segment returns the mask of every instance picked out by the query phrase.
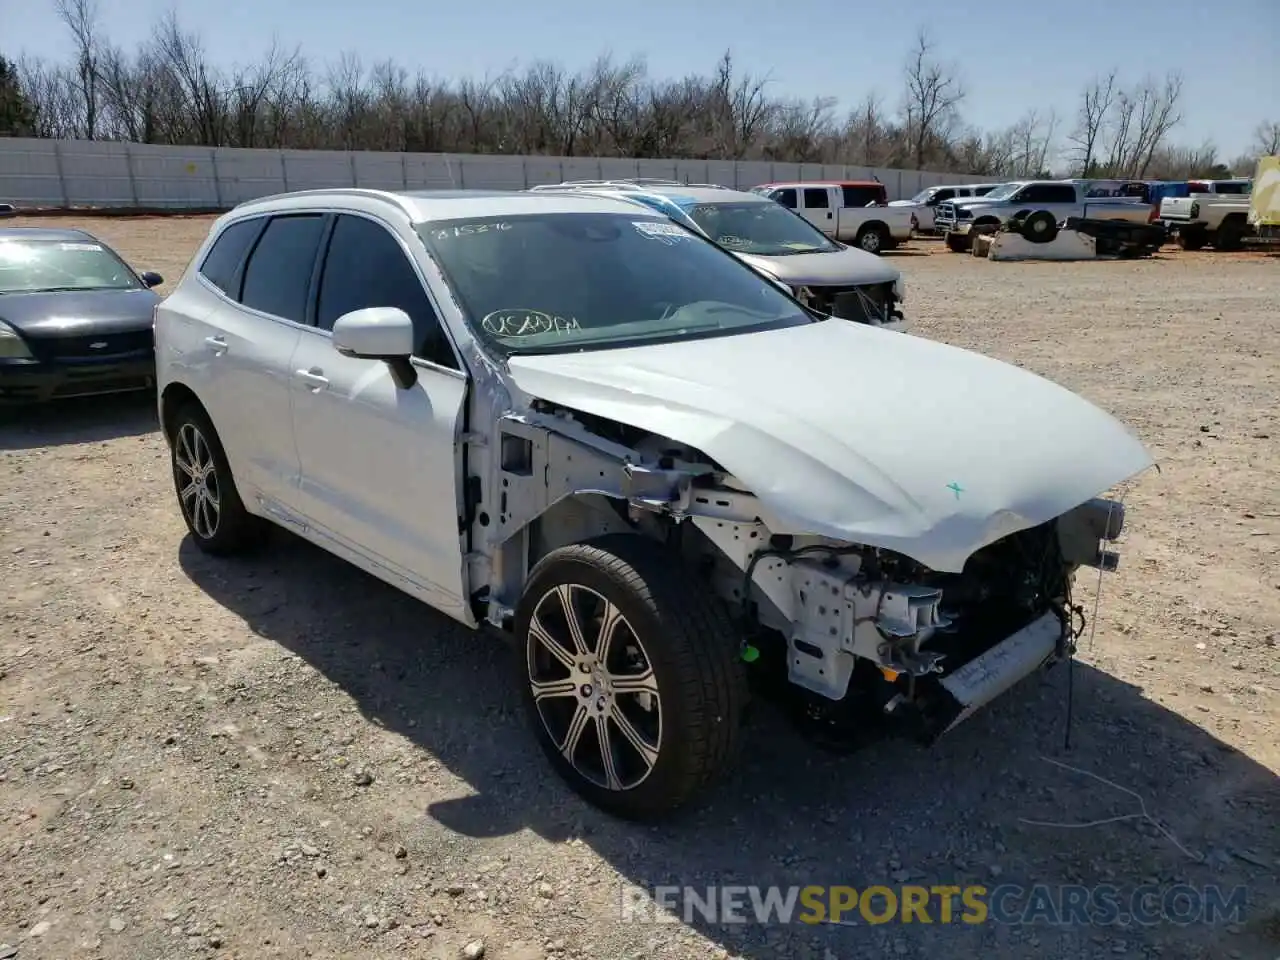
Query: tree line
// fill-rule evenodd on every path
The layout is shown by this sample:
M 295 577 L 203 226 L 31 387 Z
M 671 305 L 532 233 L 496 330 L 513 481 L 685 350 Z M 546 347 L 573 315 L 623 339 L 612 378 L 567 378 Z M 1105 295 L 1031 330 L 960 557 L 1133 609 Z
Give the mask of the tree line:
M 1189 147 L 1173 138 L 1182 121 L 1183 79 L 1176 73 L 1126 82 L 1116 70 L 1084 84 L 1075 116 L 1032 108 L 1006 130 L 982 131 L 964 121 L 967 95 L 962 65 L 943 60 L 923 29 L 902 61 L 896 99 L 872 93 L 843 113 L 832 96 L 804 100 L 771 95 L 772 76 L 742 69 L 726 51 L 709 72 L 672 79 L 652 78 L 642 57 L 621 61 L 607 55 L 575 74 L 548 60 L 484 78 L 438 79 L 387 60 L 367 64 L 353 52 L 320 66 L 276 42 L 252 65 L 227 69 L 212 62 L 198 37 L 171 12 L 155 25 L 148 39 L 131 52 L 113 44 L 102 26 L 96 0 L 54 0 L 74 44 L 75 56 L 62 63 L 23 56 L 14 61 L 0 55 L 0 135 L 112 140 L 179 145 L 537 155 L 787 161 L 914 169 L 1010 177 L 1064 175 L 1139 178 L 1248 175 L 1258 154 L 1280 151 L 1280 122 L 1260 123 L 1252 152 L 1225 165 L 1211 142 Z

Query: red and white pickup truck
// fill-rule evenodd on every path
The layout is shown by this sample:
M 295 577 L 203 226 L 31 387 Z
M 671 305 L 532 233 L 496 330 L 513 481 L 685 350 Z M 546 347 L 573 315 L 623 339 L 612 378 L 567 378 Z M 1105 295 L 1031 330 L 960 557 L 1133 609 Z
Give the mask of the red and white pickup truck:
M 884 185 L 876 181 L 803 181 L 761 184 L 749 191 L 766 196 L 793 210 L 833 239 L 875 253 L 890 249 L 911 238 L 913 226 L 913 207 L 890 207 Z

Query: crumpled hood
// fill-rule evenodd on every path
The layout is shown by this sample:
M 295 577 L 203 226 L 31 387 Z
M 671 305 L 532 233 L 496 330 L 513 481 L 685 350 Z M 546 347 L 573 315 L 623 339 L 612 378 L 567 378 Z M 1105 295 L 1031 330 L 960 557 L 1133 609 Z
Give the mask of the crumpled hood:
M 1151 466 L 1153 460 L 1136 437 L 1111 416 L 1061 386 L 995 359 L 923 338 L 837 321 L 825 321 L 782 330 L 622 349 L 510 358 L 509 369 L 517 388 L 531 395 L 661 435 L 704 451 L 747 486 L 785 528 L 774 532 L 809 533 L 895 550 L 939 571 L 960 572 L 969 554 L 1001 537 L 1052 519 Z
M 791 285 L 838 286 L 892 283 L 900 277 L 900 271 L 878 255 L 850 247 L 843 247 L 836 251 L 775 256 L 765 256 L 753 254 L 735 254 L 752 266 L 770 272 L 780 280 Z

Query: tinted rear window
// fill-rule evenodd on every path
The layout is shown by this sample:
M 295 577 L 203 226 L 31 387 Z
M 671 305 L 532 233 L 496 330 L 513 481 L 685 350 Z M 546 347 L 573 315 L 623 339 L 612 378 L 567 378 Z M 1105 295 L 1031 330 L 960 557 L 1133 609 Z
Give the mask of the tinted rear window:
M 301 323 L 305 321 L 308 292 L 324 220 L 323 214 L 310 214 L 276 217 L 271 220 L 251 256 L 245 271 L 241 301 L 244 305 L 275 316 Z
M 864 207 L 871 203 L 877 203 L 882 202 L 885 194 L 883 187 L 855 185 L 842 185 L 843 205 L 847 207 Z
M 263 226 L 263 219 L 257 218 L 233 224 L 225 229 L 215 241 L 199 269 L 200 274 L 234 300 L 239 298 L 239 270 L 245 256 Z

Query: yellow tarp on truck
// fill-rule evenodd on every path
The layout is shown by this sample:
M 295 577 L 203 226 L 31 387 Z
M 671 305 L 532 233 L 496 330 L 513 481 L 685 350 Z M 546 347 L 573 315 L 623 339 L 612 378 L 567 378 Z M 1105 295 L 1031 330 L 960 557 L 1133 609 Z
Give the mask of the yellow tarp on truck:
M 1259 159 L 1253 182 L 1248 222 L 1255 227 L 1280 227 L 1280 156 L 1267 156 Z

